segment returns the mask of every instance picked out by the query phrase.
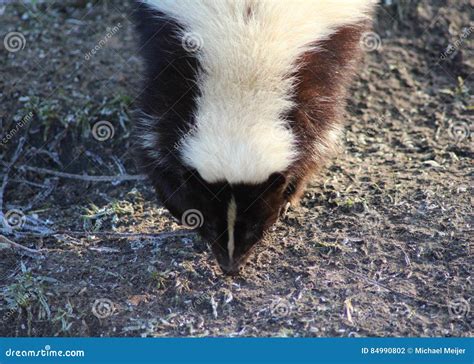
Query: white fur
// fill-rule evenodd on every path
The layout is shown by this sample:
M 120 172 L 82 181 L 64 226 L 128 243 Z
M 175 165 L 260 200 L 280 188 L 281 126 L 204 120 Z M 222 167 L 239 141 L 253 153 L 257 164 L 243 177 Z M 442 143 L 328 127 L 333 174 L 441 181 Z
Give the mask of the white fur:
M 158 165 L 161 160 L 161 156 L 157 149 L 158 141 L 158 137 L 157 133 L 153 130 L 152 126 L 156 123 L 156 119 L 142 111 L 137 111 L 137 129 L 139 132 L 135 133 L 140 143 L 142 148 L 152 159 L 156 160 Z
M 172 0 L 143 0 L 148 4 L 176 21 L 183 27 L 183 34 L 195 34 L 197 39 L 202 39 L 202 47 L 196 52 L 201 68 L 198 84 L 201 93 L 197 100 L 196 121 L 196 132 L 187 136 L 182 140 L 180 153 L 186 164 L 196 169 L 207 182 L 226 181 L 230 183 L 259 183 L 265 181 L 271 173 L 285 170 L 297 157 L 297 142 L 283 115 L 292 107 L 291 99 L 295 82 L 292 76 L 300 56 L 314 47 L 315 42 L 326 38 L 339 27 L 359 21 L 366 17 L 375 0 Z
M 316 159 L 323 159 L 335 153 L 339 149 L 340 145 L 340 137 L 343 133 L 341 126 L 334 125 L 332 128 L 327 131 L 323 137 L 315 141 L 313 145 L 313 154 Z

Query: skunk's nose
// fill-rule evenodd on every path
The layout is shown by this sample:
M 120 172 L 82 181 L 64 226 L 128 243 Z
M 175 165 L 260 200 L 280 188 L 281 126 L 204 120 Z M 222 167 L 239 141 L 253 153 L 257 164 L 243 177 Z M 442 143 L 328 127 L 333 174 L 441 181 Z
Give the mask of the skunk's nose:
M 221 270 L 222 270 L 224 274 L 232 276 L 238 275 L 239 274 L 241 270 L 241 266 L 238 264 L 220 264 Z

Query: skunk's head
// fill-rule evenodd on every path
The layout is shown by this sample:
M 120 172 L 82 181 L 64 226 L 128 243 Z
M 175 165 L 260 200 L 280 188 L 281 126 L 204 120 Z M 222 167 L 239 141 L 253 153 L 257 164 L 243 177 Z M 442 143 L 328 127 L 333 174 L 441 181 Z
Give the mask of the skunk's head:
M 254 184 L 230 184 L 226 182 L 208 183 L 200 177 L 198 173 L 194 171 L 186 176 L 185 181 L 175 195 L 178 199 L 172 198 L 164 202 L 167 207 L 185 226 L 197 228 L 199 233 L 205 241 L 209 243 L 216 258 L 223 272 L 227 274 L 237 274 L 249 255 L 256 243 L 260 241 L 267 230 L 278 219 L 281 209 L 286 205 L 286 199 L 284 193 L 286 182 L 285 176 L 280 173 L 273 173 L 264 183 Z M 172 205 L 176 203 L 181 205 Z
M 226 199 L 222 201 L 221 207 L 222 215 L 210 216 L 208 224 L 204 223 L 202 229 L 202 235 L 210 241 L 213 252 L 223 272 L 227 274 L 237 274 L 240 268 L 245 262 L 255 244 L 261 240 L 268 228 L 276 222 L 282 208 L 286 203 L 284 196 L 285 177 L 281 174 L 275 172 L 266 182 L 256 185 L 239 184 L 230 186 L 229 194 Z

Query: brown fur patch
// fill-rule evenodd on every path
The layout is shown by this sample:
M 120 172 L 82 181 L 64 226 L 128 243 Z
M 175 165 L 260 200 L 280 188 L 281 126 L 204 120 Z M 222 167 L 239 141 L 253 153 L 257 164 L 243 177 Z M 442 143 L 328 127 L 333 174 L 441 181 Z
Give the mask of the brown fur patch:
M 302 57 L 297 75 L 299 82 L 296 89 L 296 100 L 297 106 L 289 117 L 292 121 L 291 125 L 299 143 L 300 153 L 300 158 L 291 165 L 288 173 L 294 185 L 295 191 L 291 198 L 291 204 L 297 203 L 312 175 L 324 165 L 330 155 L 338 148 L 334 140 L 330 140 L 330 132 L 334 129 L 342 129 L 344 123 L 343 118 L 349 84 L 354 75 L 362 53 L 359 43 L 360 35 L 369 28 L 367 23 L 358 24 L 341 28 L 326 40 L 316 44 L 317 48 L 313 51 L 307 53 Z

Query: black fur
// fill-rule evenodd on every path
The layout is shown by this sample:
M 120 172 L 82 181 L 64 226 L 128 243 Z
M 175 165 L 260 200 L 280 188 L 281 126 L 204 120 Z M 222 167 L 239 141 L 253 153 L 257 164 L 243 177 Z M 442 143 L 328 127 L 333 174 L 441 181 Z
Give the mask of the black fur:
M 134 13 L 140 40 L 140 49 L 145 62 L 145 79 L 144 90 L 141 95 L 141 112 L 137 115 L 136 138 L 139 142 L 137 150 L 138 160 L 152 182 L 161 201 L 177 219 L 181 220 L 191 210 L 197 210 L 203 219 L 199 223 L 199 232 L 210 243 L 215 256 L 224 272 L 235 274 L 255 244 L 275 221 L 288 202 L 297 203 L 311 177 L 324 163 L 332 149 L 334 141 L 326 137 L 332 129 L 342 127 L 342 118 L 347 90 L 361 52 L 358 42 L 361 34 L 368 28 L 366 22 L 340 28 L 328 39 L 318 43 L 318 51 L 310 51 L 301 58 L 301 67 L 296 67 L 298 83 L 294 98 L 296 107 L 288 113 L 289 124 L 298 141 L 299 157 L 286 171 L 278 171 L 270 176 L 266 182 L 255 185 L 237 184 L 231 185 L 224 180 L 217 183 L 207 183 L 196 170 L 189 168 L 182 162 L 179 152 L 180 140 L 188 133 L 192 133 L 195 122 L 193 117 L 199 92 L 196 82 L 200 69 L 199 63 L 194 54 L 188 53 L 182 45 L 179 25 L 172 20 L 138 2 Z M 234 228 L 235 249 L 233 259 L 229 259 L 227 221 L 228 206 L 233 196 L 237 206 L 237 216 Z M 315 141 L 324 146 L 314 151 Z
M 195 99 L 198 91 L 193 81 L 196 77 L 198 67 L 196 59 L 187 53 L 180 45 L 179 25 L 143 4 L 137 2 L 134 11 L 134 15 L 137 31 L 140 36 L 139 49 L 144 60 L 145 68 L 145 77 L 144 88 L 140 96 L 140 112 L 137 116 L 136 134 L 137 144 L 137 158 L 142 168 L 149 176 L 161 200 L 170 210 L 175 215 L 180 215 L 186 210 L 186 206 L 192 204 L 187 196 L 182 193 L 176 193 L 177 187 L 185 184 L 190 176 L 189 171 L 183 164 L 180 159 L 176 148 L 182 135 L 187 133 L 191 129 L 193 122 L 191 115 L 195 107 Z M 146 146 L 141 141 L 144 137 L 154 135 L 157 139 L 155 146 Z
M 228 273 L 235 273 L 256 242 L 261 239 L 265 230 L 276 221 L 282 201 L 285 178 L 279 174 L 272 175 L 267 182 L 256 185 L 230 185 L 225 181 L 210 184 L 203 180 L 197 171 L 185 166 L 179 156 L 178 149 L 181 137 L 191 131 L 194 125 L 193 112 L 199 91 L 195 83 L 199 68 L 197 59 L 182 47 L 178 24 L 143 4 L 137 3 L 134 13 L 137 30 L 140 36 L 139 48 L 145 63 L 145 83 L 141 98 L 135 134 L 137 141 L 137 160 L 152 182 L 161 201 L 177 219 L 182 220 L 187 211 L 197 210 L 202 214 L 203 224 L 199 228 L 200 234 L 209 242 L 215 255 L 223 270 Z M 232 196 L 236 199 L 238 215 L 235 228 L 235 262 L 230 264 L 227 249 L 227 209 Z M 152 146 L 142 142 L 152 135 L 156 138 L 156 143 Z

